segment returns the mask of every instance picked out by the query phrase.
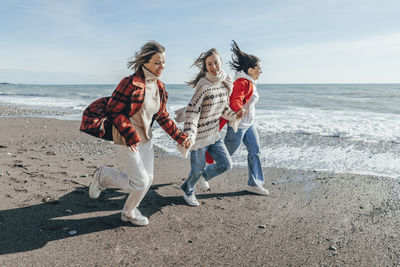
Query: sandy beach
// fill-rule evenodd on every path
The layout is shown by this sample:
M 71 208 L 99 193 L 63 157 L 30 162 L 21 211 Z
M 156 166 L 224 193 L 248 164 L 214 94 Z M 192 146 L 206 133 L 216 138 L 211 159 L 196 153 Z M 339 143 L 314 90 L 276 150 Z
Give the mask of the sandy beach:
M 0 266 L 222 266 L 398 266 L 400 262 L 400 184 L 395 179 L 353 174 L 335 174 L 271 168 L 265 169 L 266 185 L 271 194 L 266 197 L 252 194 L 243 190 L 247 180 L 247 169 L 237 167 L 210 182 L 211 190 L 206 192 L 196 191 L 201 207 L 186 206 L 179 188 L 189 171 L 189 162 L 180 158 L 166 156 L 161 150 L 156 151 L 154 183 L 140 206 L 142 213 L 149 217 L 150 223 L 147 227 L 135 227 L 120 220 L 120 213 L 126 194 L 116 190 L 106 190 L 96 201 L 88 198 L 88 187 L 96 166 L 107 165 L 122 169 L 113 144 L 79 132 L 80 122 L 38 118 L 0 117 Z

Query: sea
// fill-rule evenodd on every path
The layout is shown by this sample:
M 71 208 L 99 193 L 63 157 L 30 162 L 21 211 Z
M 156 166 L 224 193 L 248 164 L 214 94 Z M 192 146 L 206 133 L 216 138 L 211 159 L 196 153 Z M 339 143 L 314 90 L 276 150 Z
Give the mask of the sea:
M 284 168 L 297 170 L 363 174 L 400 179 L 400 84 L 258 84 L 257 87 L 260 97 L 256 107 L 256 122 L 261 144 L 261 162 L 264 167 Z M 30 114 L 19 114 L 10 116 L 22 116 L 52 118 L 67 120 L 80 120 L 83 110 L 92 102 L 98 98 L 111 95 L 116 85 L 38 85 L 0 84 L 0 104 L 21 106 L 28 109 Z M 193 89 L 183 84 L 166 84 L 169 96 L 167 108 L 172 118 L 176 109 L 186 106 L 193 93 Z M 170 155 L 177 156 L 176 144 L 155 122 L 153 131 L 154 143 Z M 235 165 L 241 167 L 247 167 L 247 150 L 242 144 L 232 158 Z M 35 112 L 35 110 L 48 110 L 49 113 Z M 223 129 L 220 135 L 226 134 Z

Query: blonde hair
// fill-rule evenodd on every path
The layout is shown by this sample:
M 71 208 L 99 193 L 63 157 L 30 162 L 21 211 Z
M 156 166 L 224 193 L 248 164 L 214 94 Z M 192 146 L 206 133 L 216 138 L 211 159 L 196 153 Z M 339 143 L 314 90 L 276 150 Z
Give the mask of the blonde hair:
M 194 88 L 197 84 L 201 78 L 205 76 L 207 71 L 206 66 L 206 60 L 209 56 L 214 55 L 220 59 L 222 63 L 222 59 L 218 51 L 214 48 L 213 48 L 209 50 L 200 54 L 200 55 L 191 66 L 191 67 L 194 66 L 198 67 L 200 70 L 200 71 L 197 75 L 194 80 L 187 82 L 188 85 Z
M 127 67 L 136 71 L 144 64 L 148 62 L 149 62 L 153 55 L 157 53 L 161 53 L 165 52 L 165 48 L 162 45 L 155 41 L 149 41 L 140 48 L 140 51 L 136 52 L 134 58 L 127 63 Z

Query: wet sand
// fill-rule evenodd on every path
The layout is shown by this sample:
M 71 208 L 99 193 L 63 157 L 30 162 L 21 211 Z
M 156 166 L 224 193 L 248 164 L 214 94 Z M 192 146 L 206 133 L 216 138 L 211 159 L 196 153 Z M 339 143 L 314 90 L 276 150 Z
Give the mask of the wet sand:
M 244 191 L 247 178 L 247 169 L 236 168 L 210 181 L 211 191 L 195 191 L 202 206 L 190 207 L 185 204 L 179 187 L 189 172 L 189 162 L 180 158 L 166 156 L 162 151 L 156 150 L 155 177 L 153 185 L 140 206 L 142 213 L 149 217 L 150 223 L 147 227 L 136 227 L 121 221 L 119 216 L 126 194 L 116 190 L 107 190 L 96 200 L 89 199 L 87 191 L 94 169 L 103 164 L 123 169 L 112 144 L 79 132 L 79 122 L 33 118 L 8 118 L 2 117 L 0 124 L 0 266 L 140 266 L 157 265 L 161 266 L 184 265 L 219 266 L 223 265 L 244 266 L 396 266 L 400 264 L 400 186 L 399 181 L 387 178 L 352 174 L 334 174 L 269 168 L 265 168 L 266 186 L 270 192 L 269 196 L 259 196 Z

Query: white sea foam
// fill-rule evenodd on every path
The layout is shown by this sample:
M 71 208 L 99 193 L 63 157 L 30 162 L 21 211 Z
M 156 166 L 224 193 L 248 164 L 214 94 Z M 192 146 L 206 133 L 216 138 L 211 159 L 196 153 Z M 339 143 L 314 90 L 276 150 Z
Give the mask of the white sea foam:
M 394 178 L 400 178 L 400 155 L 391 152 L 374 154 L 367 150 L 357 150 L 352 147 L 343 148 L 341 147 L 323 147 L 317 146 L 309 147 L 305 146 L 299 147 L 284 146 L 276 147 L 270 147 L 266 146 L 262 148 L 262 162 L 263 166 L 274 167 L 280 167 L 292 169 L 317 170 L 339 173 L 351 173 L 366 174 L 391 177 Z
M 257 116 L 257 122 L 259 125 L 260 134 L 267 133 L 282 133 L 305 134 L 312 134 L 324 136 L 340 137 L 356 139 L 368 141 L 389 141 L 400 142 L 400 114 L 393 114 L 377 113 L 354 111 L 340 111 L 299 108 L 292 108 L 287 110 L 259 110 Z
M 337 173 L 349 173 L 366 174 L 391 177 L 394 178 L 400 178 L 400 154 L 395 152 L 386 152 L 376 153 L 367 147 L 362 150 L 355 149 L 353 146 L 344 147 L 340 146 L 309 146 L 305 145 L 301 146 L 277 145 L 265 145 L 261 147 L 260 159 L 263 167 L 276 167 L 292 169 L 313 170 Z M 160 129 L 156 129 L 154 136 L 156 145 L 160 147 L 171 155 L 180 156 L 176 149 L 176 143 Z M 242 144 L 231 158 L 236 166 L 243 167 L 247 166 L 247 150 Z
M 302 109 L 295 109 L 283 111 L 265 111 L 257 117 L 256 121 L 261 141 L 261 161 L 263 167 L 277 167 L 293 169 L 314 170 L 338 173 L 349 173 L 366 174 L 400 178 L 400 116 L 395 114 L 381 114 L 361 112 L 348 112 Z M 176 143 L 158 127 L 154 132 L 155 143 L 160 147 L 172 155 L 178 156 L 179 154 L 176 150 Z M 232 157 L 236 166 L 247 167 L 247 152 L 243 143 Z M 224 136 L 224 131 L 220 134 Z
M 66 109 L 79 110 L 84 110 L 89 103 L 89 101 L 84 99 L 73 99 L 57 97 L 48 97 L 28 96 L 24 96 L 14 97 L 9 95 L 0 97 L 0 102 L 9 103 L 19 105 L 27 105 L 32 106 L 47 107 L 52 108 L 57 107 Z
M 400 85 L 259 85 L 260 100 L 257 104 L 256 122 L 261 142 L 261 158 L 263 167 L 278 167 L 296 169 L 316 170 L 340 173 L 340 172 L 379 175 L 399 178 L 400 170 L 400 117 L 399 100 Z M 51 110 L 61 111 L 62 115 L 53 115 L 58 118 L 80 120 L 81 112 L 92 102 L 98 98 L 111 95 L 115 85 L 62 85 L 58 86 L 26 85 L 1 85 L 0 102 L 6 103 L 36 106 Z M 169 93 L 168 111 L 173 118 L 174 111 L 187 104 L 194 90 L 184 85 L 166 85 Z M 154 143 L 171 155 L 177 156 L 176 143 L 154 122 Z M 247 163 L 247 150 L 242 144 L 233 156 L 234 165 L 246 167 Z M 27 114 L 26 115 L 48 117 L 48 113 Z M 180 129 L 184 126 L 179 124 Z

